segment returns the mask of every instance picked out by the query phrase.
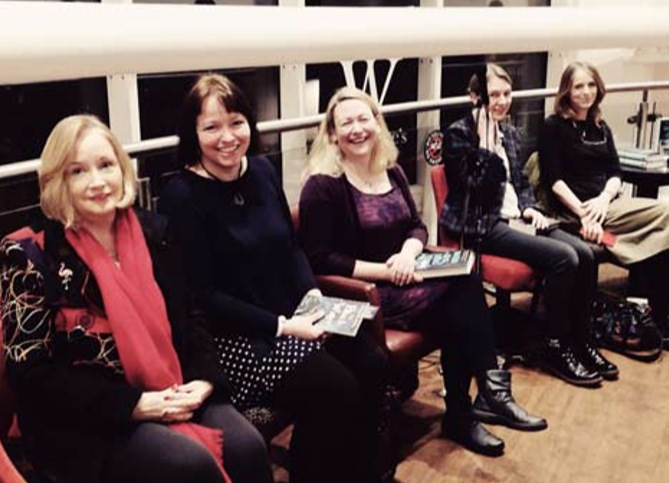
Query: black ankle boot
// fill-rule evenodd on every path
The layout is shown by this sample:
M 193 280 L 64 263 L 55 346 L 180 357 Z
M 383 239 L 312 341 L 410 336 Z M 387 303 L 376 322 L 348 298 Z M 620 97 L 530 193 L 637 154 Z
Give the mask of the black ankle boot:
M 520 406 L 516 403 L 511 393 L 511 373 L 506 370 L 490 370 L 477 380 L 479 388 L 479 392 L 474 403 L 472 413 L 474 418 L 486 423 L 503 425 L 515 429 L 525 431 L 539 431 L 547 428 L 547 421 L 543 418 L 530 415 Z
M 597 349 L 594 345 L 588 342 L 586 342 L 580 346 L 577 353 L 579 361 L 588 369 L 592 371 L 597 372 L 606 380 L 614 380 L 618 378 L 619 372 L 617 366 L 605 358 Z
M 471 415 L 463 414 L 450 414 L 447 412 L 444 416 L 442 422 L 442 436 L 460 444 L 464 447 L 476 453 L 488 456 L 497 457 L 502 455 L 504 451 L 504 442 L 486 429 L 479 421 L 472 419 Z
M 559 378 L 574 385 L 585 387 L 592 387 L 599 386 L 603 379 L 599 373 L 585 367 L 577 358 L 569 344 L 558 339 L 550 339 L 544 349 L 540 362 L 541 367 Z

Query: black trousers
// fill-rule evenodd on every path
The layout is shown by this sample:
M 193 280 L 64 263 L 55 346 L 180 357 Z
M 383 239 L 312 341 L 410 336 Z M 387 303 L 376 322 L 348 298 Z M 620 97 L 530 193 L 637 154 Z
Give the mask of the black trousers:
M 284 379 L 275 391 L 273 403 L 294 415 L 294 424 L 290 447 L 290 483 L 337 482 L 359 482 L 368 481 L 364 467 L 373 457 L 375 449 L 364 446 L 368 428 L 363 423 L 364 407 L 361 386 L 355 375 L 341 362 L 323 349 L 312 353 Z
M 205 483 L 221 483 L 223 478 L 213 457 L 205 447 L 188 437 L 171 430 L 163 424 L 147 422 L 139 424 L 125 436 L 119 437 L 114 444 L 105 464 L 103 480 L 106 483 L 188 483 L 192 482 Z M 223 430 L 223 453 L 224 467 L 233 482 L 272 483 L 273 478 L 265 442 L 256 429 L 239 413 L 229 404 L 208 404 L 193 420 L 205 426 Z
M 476 273 L 466 276 L 449 278 L 445 283 L 449 284 L 448 290 L 429 306 L 416 322 L 417 328 L 423 330 L 437 341 L 441 350 L 441 359 L 446 390 L 446 404 L 449 413 L 468 414 L 471 409 L 471 400 L 469 396 L 469 388 L 473 376 L 480 377 L 488 370 L 497 368 L 492 320 L 486 302 L 480 277 Z
M 534 236 L 520 232 L 509 227 L 505 222 L 498 221 L 481 242 L 481 252 L 522 261 L 543 274 L 545 278 L 545 296 L 548 325 L 546 331 L 548 337 L 582 340 L 587 337 L 597 285 L 597 267 L 593 252 L 583 240 L 560 229 L 552 230 L 548 236 Z

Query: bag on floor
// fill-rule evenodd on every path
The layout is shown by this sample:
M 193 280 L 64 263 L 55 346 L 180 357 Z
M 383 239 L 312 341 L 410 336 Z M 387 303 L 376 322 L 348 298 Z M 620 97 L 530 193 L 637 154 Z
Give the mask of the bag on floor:
M 663 345 L 662 336 L 652 316 L 650 307 L 646 299 L 634 298 L 623 299 L 625 298 L 601 297 L 596 300 L 593 314 L 595 338 L 598 346 L 617 352 L 634 359 L 649 362 L 658 359 L 662 352 Z

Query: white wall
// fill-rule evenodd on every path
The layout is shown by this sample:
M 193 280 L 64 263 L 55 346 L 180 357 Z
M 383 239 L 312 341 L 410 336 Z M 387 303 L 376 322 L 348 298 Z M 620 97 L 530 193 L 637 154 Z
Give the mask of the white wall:
M 547 86 L 557 86 L 562 71 L 567 64 L 577 60 L 588 61 L 597 67 L 606 83 L 620 83 L 638 81 L 669 80 L 669 46 L 657 49 L 611 49 L 550 52 L 547 79 Z M 633 140 L 633 127 L 626 123 L 626 119 L 635 113 L 642 96 L 638 93 L 621 93 L 608 95 L 602 106 L 606 120 L 611 126 L 618 144 L 630 144 Z M 586 7 L 591 10 L 584 12 L 585 15 L 596 15 L 598 9 L 635 5 L 639 7 L 667 7 L 667 0 L 552 0 L 553 7 L 565 6 Z M 657 101 L 657 110 L 669 117 L 669 90 L 659 90 L 649 92 L 649 102 L 652 110 L 652 103 Z M 551 111 L 553 102 L 551 98 L 547 103 L 547 112 Z M 669 19 L 667 19 L 667 28 L 669 28 Z

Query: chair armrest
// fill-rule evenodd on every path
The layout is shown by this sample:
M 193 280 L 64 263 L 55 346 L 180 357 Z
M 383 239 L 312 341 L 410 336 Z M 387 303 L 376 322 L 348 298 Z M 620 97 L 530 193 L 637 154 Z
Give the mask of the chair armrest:
M 26 483 L 26 481 L 14 466 L 12 462 L 9 458 L 0 440 L 0 469 L 1 481 L 4 483 Z
M 379 309 L 374 319 L 364 321 L 363 326 L 383 349 L 387 350 L 384 325 L 380 307 L 381 303 L 381 299 L 375 284 L 371 282 L 356 279 L 337 275 L 317 275 L 316 280 L 317 284 L 324 295 L 368 302 Z

